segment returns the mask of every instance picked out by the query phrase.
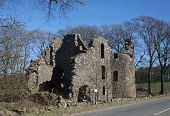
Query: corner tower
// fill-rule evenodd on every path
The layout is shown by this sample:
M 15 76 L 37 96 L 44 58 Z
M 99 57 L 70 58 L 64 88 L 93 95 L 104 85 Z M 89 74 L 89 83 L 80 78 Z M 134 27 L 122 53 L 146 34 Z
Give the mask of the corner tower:
M 136 93 L 135 78 L 135 74 L 134 57 L 134 47 L 132 43 L 131 39 L 126 39 L 125 42 L 125 47 L 123 51 L 119 53 L 113 55 L 112 58 L 112 71 L 113 92 L 113 98 L 126 97 L 136 97 Z

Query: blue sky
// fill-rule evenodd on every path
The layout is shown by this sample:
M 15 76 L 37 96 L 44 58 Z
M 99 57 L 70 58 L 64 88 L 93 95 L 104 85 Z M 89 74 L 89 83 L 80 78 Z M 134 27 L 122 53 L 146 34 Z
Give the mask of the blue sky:
M 83 24 L 92 25 L 115 24 L 120 24 L 131 19 L 142 15 L 146 16 L 150 16 L 156 18 L 170 22 L 170 0 L 88 0 L 85 6 L 78 7 L 78 8 L 73 10 L 68 13 L 68 18 L 58 18 L 54 19 L 49 22 L 47 22 L 45 13 L 39 10 L 37 10 L 28 4 L 28 2 L 24 3 L 21 5 L 16 6 L 10 11 L 6 11 L 0 14 L 9 15 L 16 15 L 20 17 L 23 20 L 27 22 L 27 28 L 30 29 L 34 29 L 38 28 L 45 31 L 56 32 L 60 29 L 62 29 L 66 28 L 70 26 L 85 25 Z

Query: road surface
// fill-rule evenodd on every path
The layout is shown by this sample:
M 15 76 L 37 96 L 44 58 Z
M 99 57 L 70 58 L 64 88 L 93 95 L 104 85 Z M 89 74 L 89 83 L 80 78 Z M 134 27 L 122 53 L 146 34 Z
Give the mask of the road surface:
M 131 105 L 115 108 L 108 109 L 103 111 L 82 113 L 77 115 L 78 116 L 170 116 L 170 97 L 168 98 L 163 98 L 159 100 L 151 101 L 143 103 Z

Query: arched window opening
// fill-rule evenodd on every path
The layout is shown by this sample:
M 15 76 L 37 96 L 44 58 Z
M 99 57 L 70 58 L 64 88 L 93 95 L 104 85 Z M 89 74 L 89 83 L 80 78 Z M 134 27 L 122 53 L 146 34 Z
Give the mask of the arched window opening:
M 113 75 L 113 79 L 114 81 L 118 81 L 118 71 L 114 71 Z
M 101 58 L 102 58 L 106 57 L 103 55 L 105 54 L 104 51 L 104 44 L 102 42 L 101 47 Z
M 102 79 L 105 79 L 105 75 L 106 75 L 105 71 L 105 67 L 106 66 L 102 65 Z
M 119 58 L 118 57 L 118 53 L 115 53 L 114 56 L 115 59 Z
M 104 84 L 103 87 L 103 95 L 106 95 L 106 89 Z

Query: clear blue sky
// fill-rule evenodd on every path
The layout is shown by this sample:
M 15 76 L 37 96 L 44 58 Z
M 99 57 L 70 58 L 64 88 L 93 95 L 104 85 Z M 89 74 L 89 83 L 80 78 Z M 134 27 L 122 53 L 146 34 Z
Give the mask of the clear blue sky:
M 34 29 L 38 28 L 42 30 L 53 32 L 57 32 L 57 30 L 67 28 L 65 27 L 72 26 L 81 25 L 85 24 L 89 25 L 93 25 L 114 24 L 119 24 L 141 15 L 149 16 L 163 20 L 170 22 L 170 0 L 88 0 L 88 1 L 85 6 L 79 7 L 76 9 L 68 13 L 68 18 L 61 18 L 53 20 L 50 21 L 50 23 L 46 21 L 46 16 L 42 11 L 36 10 L 32 7 L 26 2 L 25 4 L 23 3 L 24 8 L 22 8 L 22 5 L 14 8 L 12 11 L 8 11 L 4 12 L 4 14 L 8 13 L 8 15 L 12 14 L 12 15 L 16 14 L 17 15 L 22 19 L 28 22 L 27 25 L 28 25 L 28 29 Z

